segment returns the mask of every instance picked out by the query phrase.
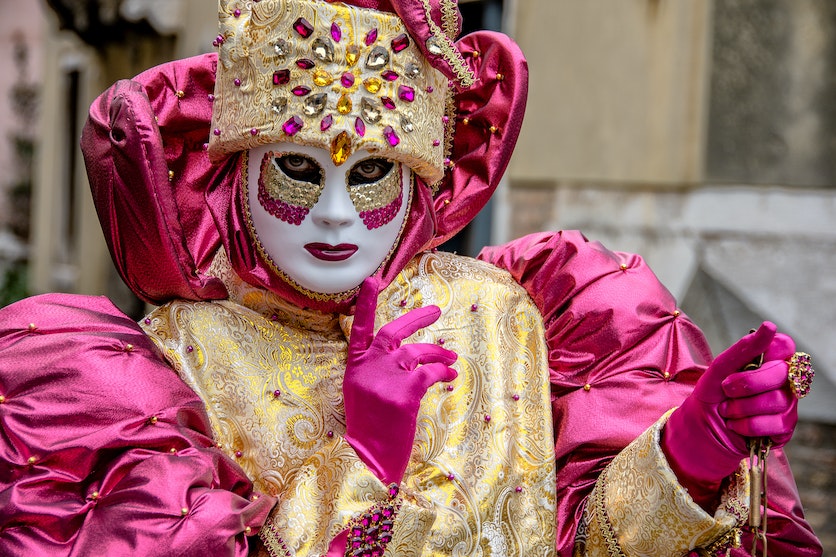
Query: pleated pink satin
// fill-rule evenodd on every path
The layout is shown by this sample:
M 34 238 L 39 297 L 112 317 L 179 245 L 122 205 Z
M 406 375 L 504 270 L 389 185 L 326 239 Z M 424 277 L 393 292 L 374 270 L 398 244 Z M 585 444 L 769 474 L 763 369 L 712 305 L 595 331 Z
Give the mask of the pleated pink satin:
M 246 526 L 255 531 L 265 520 L 275 500 L 263 495 L 254 500 L 251 482 L 235 463 L 214 447 L 204 404 L 178 377 L 145 334 L 106 299 L 58 294 L 29 298 L 0 311 L 0 393 L 5 398 L 0 408 L 0 553 L 5 556 L 96 556 L 247 555 Z

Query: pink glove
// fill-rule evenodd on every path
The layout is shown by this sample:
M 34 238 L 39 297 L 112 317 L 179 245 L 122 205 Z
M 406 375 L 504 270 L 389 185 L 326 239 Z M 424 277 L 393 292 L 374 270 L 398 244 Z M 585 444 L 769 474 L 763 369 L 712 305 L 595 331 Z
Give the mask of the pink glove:
M 719 494 L 721 482 L 736 470 L 741 460 L 749 456 L 748 438 L 770 437 L 774 447 L 782 447 L 791 437 L 797 422 L 797 400 L 789 388 L 787 359 L 796 351 L 791 337 L 776 333 L 775 325 L 766 321 L 756 332 L 746 336 L 718 356 L 697 383 L 692 393 L 670 417 L 662 434 L 661 445 L 671 467 L 694 500 L 706 510 L 711 510 Z M 741 371 L 749 364 L 758 360 L 764 354 L 762 365 L 757 370 Z
M 417 331 L 435 322 L 442 313 L 437 306 L 428 306 L 415 309 L 382 327 L 375 338 L 374 327 L 379 281 L 372 276 L 364 281 L 356 304 L 355 317 L 350 337 L 343 389 L 346 418 L 345 440 L 349 442 L 363 461 L 384 484 L 400 483 L 412 450 L 420 401 L 430 386 L 440 381 L 451 381 L 457 377 L 457 372 L 449 367 L 458 359 L 455 353 L 434 344 L 408 344 L 401 346 L 403 340 Z

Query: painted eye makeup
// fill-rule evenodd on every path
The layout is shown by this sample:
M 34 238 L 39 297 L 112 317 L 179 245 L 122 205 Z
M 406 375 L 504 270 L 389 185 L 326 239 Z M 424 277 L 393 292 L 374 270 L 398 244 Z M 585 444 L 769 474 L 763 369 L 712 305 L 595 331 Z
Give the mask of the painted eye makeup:
M 312 158 L 300 154 L 267 152 L 262 159 L 258 184 L 258 201 L 270 215 L 290 224 L 299 226 L 317 202 L 324 188 L 325 183 L 323 168 Z
M 384 158 L 369 158 L 360 161 L 348 170 L 346 177 L 346 186 L 353 204 L 367 228 L 371 230 L 385 225 L 392 221 L 397 214 L 402 202 L 403 192 L 401 164 Z

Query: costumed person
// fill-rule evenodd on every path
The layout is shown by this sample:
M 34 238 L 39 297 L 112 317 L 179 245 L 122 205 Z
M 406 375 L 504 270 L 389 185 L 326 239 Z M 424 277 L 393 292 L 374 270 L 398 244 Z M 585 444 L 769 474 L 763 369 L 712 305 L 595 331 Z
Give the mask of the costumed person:
M 768 555 L 821 556 L 821 546 L 804 519 L 791 473 L 781 449 L 795 430 L 797 400 L 809 387 L 810 361 L 768 322 L 713 360 L 702 335 L 639 257 L 610 251 L 574 232 L 541 233 L 483 251 L 478 260 L 435 251 L 483 208 L 505 170 L 520 128 L 527 92 L 527 64 L 513 41 L 501 34 L 480 31 L 456 42 L 461 19 L 454 0 L 220 0 L 219 52 L 166 64 L 114 85 L 94 103 L 81 141 L 96 204 L 116 267 L 135 294 L 158 307 L 136 325 L 104 299 L 50 294 L 21 301 L 0 312 L 0 546 L 4 555 L 534 556 L 747 555 L 756 536 L 768 540 Z M 764 449 L 752 458 L 754 476 L 767 463 L 767 528 L 747 526 L 751 443 Z

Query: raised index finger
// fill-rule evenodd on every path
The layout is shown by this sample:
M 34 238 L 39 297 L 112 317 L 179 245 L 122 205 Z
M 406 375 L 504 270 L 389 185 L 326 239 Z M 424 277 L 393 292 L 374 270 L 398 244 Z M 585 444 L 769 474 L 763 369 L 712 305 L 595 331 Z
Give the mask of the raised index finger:
M 438 306 L 431 305 L 414 309 L 383 326 L 378 332 L 378 337 L 393 347 L 399 346 L 402 341 L 419 330 L 432 324 L 440 317 L 441 311 Z

